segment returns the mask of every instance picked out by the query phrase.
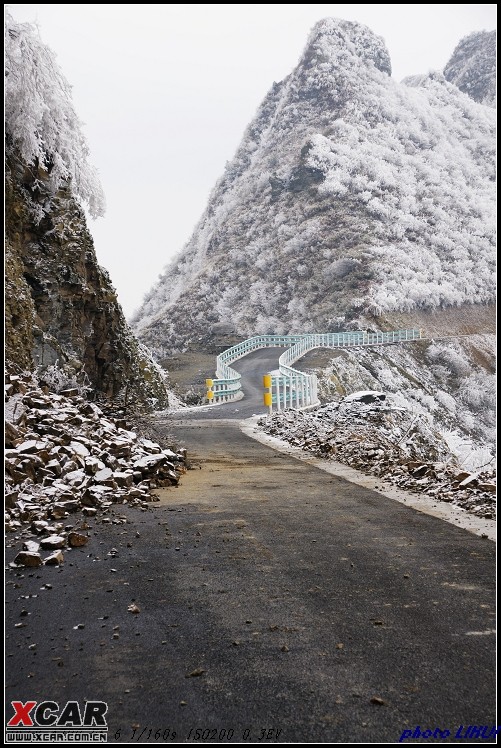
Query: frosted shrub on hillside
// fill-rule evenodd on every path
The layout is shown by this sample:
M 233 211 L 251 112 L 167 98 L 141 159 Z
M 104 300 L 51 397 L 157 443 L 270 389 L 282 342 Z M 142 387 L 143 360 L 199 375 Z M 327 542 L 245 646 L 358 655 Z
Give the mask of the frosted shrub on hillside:
M 427 357 L 430 361 L 435 362 L 445 367 L 448 372 L 453 375 L 459 377 L 465 376 L 471 372 L 471 366 L 465 353 L 458 344 L 452 343 L 439 345 L 433 344 L 429 346 L 427 353 Z
M 484 419 L 491 426 L 495 426 L 496 392 L 496 383 L 494 375 L 490 375 L 485 372 L 475 372 L 460 382 L 459 395 L 461 399 L 467 406 L 477 410 L 482 410 Z
M 494 164 L 493 114 L 474 103 L 438 74 L 420 77 L 419 87 L 406 90 L 374 72 L 374 76 L 360 75 L 357 91 L 346 108 L 346 115 L 334 123 L 329 138 L 319 134 L 312 136 L 308 164 L 322 172 L 324 179 L 319 191 L 330 195 L 355 197 L 372 215 L 374 232 L 373 256 L 377 263 L 381 285 L 374 285 L 373 301 L 383 310 L 409 310 L 421 306 L 456 305 L 470 300 L 487 301 L 494 297 L 494 184 L 488 177 Z M 372 99 L 379 118 L 374 122 L 374 110 L 366 106 Z
M 452 413 L 456 413 L 456 402 L 452 396 L 441 389 L 436 390 L 435 397 L 439 404 L 445 408 Z
M 72 102 L 71 88 L 57 64 L 54 53 L 41 40 L 36 27 L 27 23 L 16 23 L 8 12 L 5 21 L 5 131 L 7 138 L 7 156 L 10 149 L 15 149 L 25 163 L 44 171 L 54 192 L 70 180 L 73 194 L 88 205 L 91 216 L 95 218 L 104 214 L 105 200 L 96 170 L 88 161 L 89 150 Z

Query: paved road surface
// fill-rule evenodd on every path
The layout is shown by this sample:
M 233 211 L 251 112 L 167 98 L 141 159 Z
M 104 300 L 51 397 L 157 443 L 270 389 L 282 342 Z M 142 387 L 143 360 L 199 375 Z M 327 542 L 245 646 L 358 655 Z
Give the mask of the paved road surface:
M 65 567 L 7 572 L 7 700 L 103 699 L 109 703 L 110 742 L 170 742 L 165 730 L 176 731 L 175 742 L 226 742 L 220 730 L 234 730 L 231 742 L 259 742 L 263 729 L 266 742 L 397 742 L 405 729 L 449 729 L 451 742 L 461 725 L 492 726 L 495 718 L 494 645 L 494 544 L 274 451 L 242 435 L 235 419 L 245 401 L 211 410 L 227 413 L 225 420 L 181 416 L 164 427 L 189 449 L 194 464 L 179 488 L 161 491 L 161 501 L 145 512 L 114 505 L 113 518 L 128 517 L 129 524 L 101 524 L 92 520 L 90 544 L 67 553 Z M 126 611 L 133 601 L 141 608 L 138 615 Z M 197 739 L 196 729 L 216 730 Z
M 245 395 L 243 399 L 233 403 L 225 403 L 191 411 L 189 417 L 203 420 L 210 419 L 244 419 L 256 414 L 267 414 L 268 408 L 263 405 L 263 397 L 264 391 L 262 379 L 264 374 L 270 371 L 278 369 L 278 358 L 287 348 L 268 348 L 259 350 L 231 364 L 232 367 L 242 375 L 243 390 Z

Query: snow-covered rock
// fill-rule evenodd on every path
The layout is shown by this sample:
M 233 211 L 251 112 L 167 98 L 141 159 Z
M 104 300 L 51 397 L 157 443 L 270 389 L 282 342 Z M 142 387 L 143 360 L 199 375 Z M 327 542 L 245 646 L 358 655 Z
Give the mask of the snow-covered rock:
M 82 546 L 88 538 L 72 528 L 80 511 L 87 516 L 105 513 L 111 504 L 126 502 L 144 509 L 153 499 L 151 488 L 176 485 L 185 469 L 186 452 L 162 448 L 157 442 L 141 437 L 127 426 L 123 419 L 115 421 L 94 404 L 89 403 L 79 395 L 50 395 L 37 388 L 30 375 L 6 378 L 10 385 L 8 400 L 17 398 L 24 384 L 29 384 L 30 394 L 21 395 L 24 402 L 23 421 L 13 429 L 7 428 L 10 442 L 6 454 L 6 528 L 8 532 L 19 532 L 22 527 L 24 554 L 16 558 L 15 564 L 34 565 L 38 563 L 38 547 L 49 550 Z M 45 563 L 58 564 L 63 562 L 62 554 L 53 554 Z M 6 414 L 12 417 L 16 410 L 6 406 Z M 72 525 L 67 526 L 58 520 L 66 520 L 71 516 Z M 38 400 L 43 404 L 43 408 L 33 406 Z M 33 532 L 38 536 L 36 541 L 29 537 Z
M 319 457 L 336 460 L 367 473 L 375 475 L 402 488 L 451 503 L 485 518 L 493 518 L 495 514 L 495 496 L 489 485 L 495 487 L 492 470 L 473 474 L 461 471 L 445 440 L 425 415 L 418 415 L 405 409 L 394 396 L 388 396 L 383 400 L 379 399 L 369 403 L 356 398 L 345 398 L 339 402 L 330 402 L 306 412 L 287 410 L 264 417 L 259 422 L 260 427 L 268 434 L 278 437 Z
M 377 391 L 371 390 L 364 391 L 360 391 L 352 393 L 344 397 L 342 402 L 346 403 L 357 402 L 367 403 L 380 402 L 384 401 L 386 397 L 385 393 Z

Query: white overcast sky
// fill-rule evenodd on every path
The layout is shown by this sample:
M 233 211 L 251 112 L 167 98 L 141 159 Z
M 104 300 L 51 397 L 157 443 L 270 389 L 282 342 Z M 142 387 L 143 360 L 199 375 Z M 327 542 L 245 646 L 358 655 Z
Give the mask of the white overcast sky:
M 315 22 L 329 16 L 362 22 L 384 38 L 391 57 L 394 77 L 399 80 L 407 75 L 443 68 L 460 38 L 474 31 L 495 29 L 497 4 L 472 5 L 426 4 L 374 5 L 300 4 L 288 5 L 110 4 L 7 5 L 16 21 L 38 22 L 41 38 L 52 48 L 68 81 L 72 84 L 76 110 L 84 123 L 94 165 L 99 169 L 107 200 L 107 216 L 89 223 L 100 264 L 108 269 L 126 315 L 130 317 L 171 257 L 178 253 L 189 237 L 206 204 L 209 193 L 238 146 L 244 130 L 273 82 L 283 79 L 297 64 L 310 30 Z

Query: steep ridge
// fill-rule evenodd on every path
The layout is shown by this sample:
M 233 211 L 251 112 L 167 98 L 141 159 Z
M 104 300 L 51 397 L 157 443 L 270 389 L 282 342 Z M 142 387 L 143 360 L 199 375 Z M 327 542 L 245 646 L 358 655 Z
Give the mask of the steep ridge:
M 95 392 L 108 398 L 114 398 L 127 386 L 135 397 L 145 402 L 149 399 L 161 405 L 166 403 L 166 392 L 161 375 L 147 350 L 139 344 L 126 322 L 108 273 L 98 264 L 91 235 L 88 230 L 84 213 L 72 194 L 70 185 L 60 187 L 55 195 L 51 194 L 41 170 L 36 172 L 12 157 L 8 158 L 6 188 L 6 361 L 9 372 L 36 371 L 44 378 L 56 370 L 66 371 L 67 376 L 91 387 Z M 36 201 L 42 205 L 50 201 L 50 208 L 39 223 L 35 221 L 28 201 L 33 202 L 36 181 Z
M 140 338 L 163 354 L 173 349 L 206 348 L 222 325 L 240 336 L 263 333 L 330 331 L 363 326 L 384 327 L 383 314 L 458 306 L 468 302 L 487 303 L 494 299 L 494 111 L 472 100 L 440 73 L 414 77 L 399 84 L 391 78 L 391 64 L 383 40 L 358 23 L 327 19 L 315 25 L 297 68 L 282 83 L 274 84 L 245 133 L 240 147 L 215 187 L 206 210 L 187 245 L 148 295 L 132 322 Z
M 91 389 L 94 395 L 110 399 L 123 395 L 130 402 L 135 399 L 144 406 L 164 406 L 168 401 L 162 372 L 147 350 L 138 342 L 126 321 L 108 274 L 98 263 L 82 205 L 86 203 L 94 218 L 104 212 L 104 199 L 96 172 L 87 161 L 88 150 L 71 99 L 71 89 L 58 67 L 53 54 L 30 24 L 18 24 L 7 13 L 6 22 L 6 147 L 5 151 L 6 203 L 5 288 L 6 366 L 9 373 L 33 372 L 51 386 L 77 385 L 84 391 Z

